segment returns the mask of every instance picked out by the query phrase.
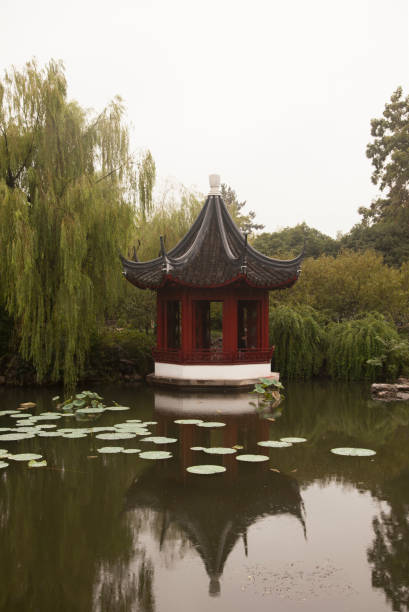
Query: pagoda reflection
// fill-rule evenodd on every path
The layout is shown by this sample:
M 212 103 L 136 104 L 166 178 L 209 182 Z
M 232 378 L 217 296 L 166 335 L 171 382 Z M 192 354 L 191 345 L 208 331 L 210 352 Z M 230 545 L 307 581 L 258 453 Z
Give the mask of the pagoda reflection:
M 201 557 L 209 579 L 209 594 L 216 597 L 220 592 L 220 580 L 227 559 L 238 542 L 242 540 L 246 557 L 251 544 L 248 540 L 248 529 L 262 518 L 281 515 L 292 515 L 306 536 L 304 508 L 298 483 L 293 477 L 271 470 L 268 462 L 257 464 L 238 463 L 234 455 L 208 455 L 200 451 L 192 451 L 191 446 L 245 446 L 245 452 L 261 452 L 255 442 L 269 437 L 269 428 L 272 424 L 265 415 L 260 415 L 252 402 L 252 396 L 245 395 L 233 396 L 167 395 L 160 393 L 155 396 L 155 419 L 158 423 L 157 434 L 178 437 L 180 443 L 172 449 L 175 458 L 169 461 L 153 463 L 129 488 L 126 498 L 126 510 L 130 511 L 150 509 L 161 515 L 161 527 L 156 536 L 161 550 L 170 526 L 179 530 Z M 199 476 L 186 473 L 186 466 L 202 463 L 219 463 L 226 467 L 226 473 L 211 476 Z M 226 425 L 218 429 L 208 429 L 190 425 L 176 425 L 174 419 L 188 417 L 222 421 Z

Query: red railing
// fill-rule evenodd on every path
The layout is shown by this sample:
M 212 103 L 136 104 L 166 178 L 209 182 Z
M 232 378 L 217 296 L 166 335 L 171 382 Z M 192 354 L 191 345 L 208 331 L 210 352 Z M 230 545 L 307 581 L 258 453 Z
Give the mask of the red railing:
M 191 364 L 225 364 L 248 363 L 266 363 L 271 361 L 274 347 L 267 349 L 239 349 L 235 351 L 226 352 L 207 349 L 197 349 L 185 354 L 181 349 L 153 349 L 153 355 L 155 361 L 168 363 Z

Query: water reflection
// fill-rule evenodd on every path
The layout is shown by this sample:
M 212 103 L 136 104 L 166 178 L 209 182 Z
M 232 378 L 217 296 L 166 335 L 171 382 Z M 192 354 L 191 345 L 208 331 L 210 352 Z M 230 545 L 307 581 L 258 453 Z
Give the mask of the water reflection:
M 162 526 L 157 538 L 162 549 L 169 527 L 174 526 L 185 536 L 201 558 L 209 578 L 209 595 L 220 595 L 220 581 L 226 560 L 238 541 L 242 540 L 246 555 L 248 550 L 248 528 L 262 517 L 284 514 L 294 516 L 305 535 L 305 523 L 303 506 L 298 483 L 294 478 L 269 470 L 269 463 L 247 465 L 238 463 L 233 455 L 225 455 L 217 460 L 226 466 L 227 472 L 221 476 L 205 477 L 188 475 L 185 468 L 193 464 L 215 463 L 215 457 L 191 450 L 191 446 L 230 446 L 242 444 L 251 449 L 259 439 L 267 437 L 270 423 L 255 410 L 251 397 L 230 397 L 227 409 L 223 410 L 223 397 L 169 397 L 169 402 L 164 394 L 155 395 L 155 417 L 161 435 L 179 434 L 179 461 L 155 465 L 141 476 L 129 489 L 126 500 L 126 508 L 135 512 L 145 509 L 159 513 Z M 219 430 L 205 430 L 192 425 L 176 426 L 174 421 L 181 402 L 190 407 L 182 412 L 204 417 L 215 415 L 227 425 Z M 205 403 L 204 413 L 197 408 Z
M 46 455 L 49 468 L 35 471 L 14 464 L 0 473 L 0 610 L 6 612 L 28 611 L 167 612 L 196 606 L 206 611 L 209 594 L 220 596 L 211 603 L 215 610 L 246 610 L 252 605 L 263 612 L 278 604 L 279 610 L 294 610 L 296 589 L 285 589 L 285 579 L 297 586 L 304 610 L 342 612 L 346 609 L 405 610 L 409 609 L 409 406 L 370 402 L 367 387 L 315 383 L 289 385 L 281 418 L 258 412 L 251 403 L 254 396 L 182 396 L 114 388 L 97 389 L 106 399 L 133 406 L 126 415 L 104 414 L 98 424 L 110 425 L 129 417 L 158 421 L 154 433 L 178 438 L 179 442 L 168 447 L 175 455 L 171 461 L 145 462 L 134 455 L 97 456 L 98 440 L 91 438 L 72 440 L 41 438 L 10 444 L 11 452 L 38 452 Z M 268 464 L 241 464 L 232 456 L 213 456 L 191 450 L 192 446 L 231 446 L 241 444 L 247 452 L 261 452 L 270 456 Z M 38 401 L 38 411 L 47 410 L 55 390 L 11 391 L 1 390 L 2 408 L 11 408 L 24 399 Z M 286 436 L 306 437 L 308 442 L 285 449 L 259 449 L 258 440 Z M 334 446 L 356 446 L 372 448 L 378 453 L 372 458 L 349 458 L 332 455 L 329 451 Z M 225 464 L 227 473 L 209 477 L 189 475 L 185 467 L 199 463 Z M 207 420 L 223 421 L 227 425 L 217 430 L 174 424 L 176 418 L 200 415 Z M 357 598 L 328 588 L 328 566 L 334 567 L 334 577 L 344 572 Z M 250 567 L 259 567 L 271 590 L 259 594 L 255 586 L 242 588 Z M 308 589 L 293 568 L 313 578 L 319 574 L 319 584 Z M 7 426 L 7 417 L 0 417 L 0 427 Z M 129 446 L 142 446 L 141 442 L 130 440 Z M 332 595 L 328 600 L 320 599 L 322 592 Z

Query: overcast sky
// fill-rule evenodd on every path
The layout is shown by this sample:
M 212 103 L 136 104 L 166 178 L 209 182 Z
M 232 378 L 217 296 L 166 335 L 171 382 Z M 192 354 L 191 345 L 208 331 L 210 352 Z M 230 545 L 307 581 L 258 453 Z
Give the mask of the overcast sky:
M 117 93 L 124 99 L 133 128 L 132 148 L 149 148 L 156 161 L 160 184 L 169 178 L 208 193 L 208 173 L 217 172 L 257 214 L 257 219 L 270 231 L 304 221 L 326 233 L 346 232 L 358 221 L 357 206 L 368 205 L 377 192 L 370 181 L 371 167 L 364 153 L 370 139 L 370 119 L 380 115 L 393 90 L 400 85 L 409 93 L 408 29 L 408 0 L 114 0 L 19 0 L 2 0 L 0 24 L 0 71 L 13 64 L 20 67 L 34 55 L 42 65 L 51 58 L 64 60 L 69 86 L 69 96 L 98 111 Z

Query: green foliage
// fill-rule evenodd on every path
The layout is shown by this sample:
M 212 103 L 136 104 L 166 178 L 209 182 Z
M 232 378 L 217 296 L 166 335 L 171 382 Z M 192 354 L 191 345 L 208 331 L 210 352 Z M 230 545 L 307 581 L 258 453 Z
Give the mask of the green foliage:
M 398 323 L 406 322 L 409 318 L 407 282 L 403 273 L 384 264 L 381 256 L 373 251 L 358 252 L 344 251 L 336 257 L 322 255 L 316 259 L 309 258 L 303 262 L 300 280 L 288 291 L 272 294 L 272 299 L 277 303 L 288 303 L 296 305 L 308 305 L 335 321 L 341 321 L 353 318 L 365 312 L 377 311 Z
M 293 307 L 286 305 L 280 305 L 270 309 L 270 332 L 272 343 L 275 347 L 273 358 L 274 368 L 284 379 L 307 379 L 320 373 L 324 359 L 326 344 L 326 335 L 324 327 L 317 312 L 308 307 Z
M 366 217 L 381 219 L 394 217 L 397 222 L 407 221 L 409 217 L 409 96 L 403 97 L 403 92 L 401 86 L 392 94 L 390 102 L 385 105 L 385 109 L 381 118 L 371 120 L 371 133 L 374 141 L 367 146 L 367 156 L 372 162 L 374 169 L 372 176 L 372 182 L 380 187 L 381 191 L 385 192 L 385 197 L 375 200 L 369 209 L 361 209 L 361 213 Z
M 392 324 L 386 321 L 382 315 L 375 313 L 366 315 L 358 319 L 330 325 L 328 331 L 328 342 L 327 365 L 329 375 L 335 379 L 352 380 L 374 380 L 377 375 L 386 375 L 390 377 L 396 377 L 404 366 L 409 364 L 409 343 L 400 340 L 398 333 Z
M 95 392 L 87 391 L 82 391 L 79 393 L 73 394 L 60 403 L 60 397 L 58 396 L 51 399 L 56 405 L 57 409 L 66 412 L 75 412 L 79 409 L 85 408 L 97 411 L 102 411 L 105 407 L 103 403 L 103 398 Z
M 136 374 L 143 376 L 153 370 L 152 351 L 155 344 L 155 340 L 153 335 L 133 329 L 104 328 L 93 340 L 86 368 L 86 376 L 91 379 L 114 380 L 124 379 L 133 380 Z
M 292 227 L 286 227 L 279 231 L 269 233 L 265 232 L 258 235 L 253 242 L 253 247 L 270 257 L 288 259 L 296 256 L 302 251 L 305 239 L 305 257 L 318 257 L 323 254 L 328 255 L 336 255 L 339 249 L 339 243 L 332 238 L 309 226 L 305 222 Z
M 250 234 L 257 230 L 264 229 L 263 225 L 255 223 L 255 212 L 250 210 L 247 214 L 243 214 L 243 209 L 246 204 L 246 201 L 240 202 L 235 191 L 231 187 L 223 183 L 221 185 L 221 195 L 228 209 L 230 214 L 235 222 L 240 228 L 242 232 Z
M 260 378 L 258 382 L 256 383 L 252 392 L 257 394 L 261 396 L 261 401 L 269 403 L 277 402 L 277 400 L 284 399 L 284 396 L 279 392 L 285 388 L 280 381 L 274 379 L 268 378 Z
M 93 117 L 76 103 L 67 100 L 67 86 L 62 63 L 51 61 L 42 71 L 34 61 L 27 63 L 22 73 L 14 69 L 6 73 L 0 87 L 0 290 L 8 312 L 16 321 L 22 357 L 33 362 L 39 381 L 50 375 L 57 381 L 62 375 L 66 385 L 73 385 L 83 369 L 92 333 L 98 323 L 115 305 L 123 287 L 118 260 L 118 251 L 125 250 L 133 223 L 133 195 L 136 183 L 132 159 L 129 153 L 128 131 L 123 124 L 123 105 L 117 97 L 97 117 Z
M 152 333 L 156 326 L 156 293 L 153 291 L 139 289 L 128 284 L 126 288 L 126 295 L 123 300 L 118 306 L 117 315 L 117 319 L 119 327 L 126 327 L 135 329 L 139 331 L 143 331 L 147 334 Z
M 146 220 L 146 216 L 151 213 L 153 206 L 152 194 L 156 176 L 156 166 L 150 151 L 149 150 L 138 164 L 139 175 L 138 180 L 139 200 L 141 213 L 144 220 Z
M 405 223 L 396 223 L 396 220 L 382 220 L 372 224 L 365 220 L 360 223 L 355 225 L 351 230 L 340 239 L 340 246 L 344 249 L 351 249 L 357 251 L 374 250 L 383 256 L 384 262 L 388 265 L 396 267 L 409 260 L 409 224 Z

